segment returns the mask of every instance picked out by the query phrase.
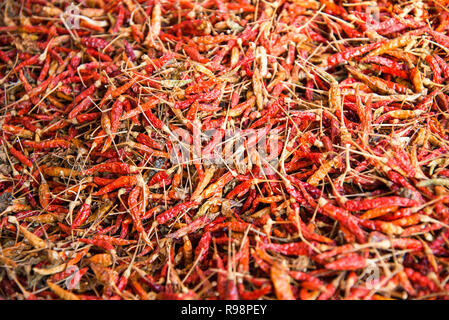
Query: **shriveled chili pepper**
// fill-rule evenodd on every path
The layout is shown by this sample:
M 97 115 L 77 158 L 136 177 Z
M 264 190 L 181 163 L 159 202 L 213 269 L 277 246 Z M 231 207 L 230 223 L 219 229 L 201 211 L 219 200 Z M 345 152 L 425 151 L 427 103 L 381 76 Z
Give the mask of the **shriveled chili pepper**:
M 121 162 L 107 162 L 105 163 L 99 164 L 83 171 L 80 173 L 83 175 L 90 175 L 97 172 L 107 172 L 121 174 L 132 174 L 137 172 L 137 167 Z
M 88 218 L 90 214 L 91 210 L 91 206 L 92 198 L 90 197 L 86 199 L 86 200 L 81 207 L 78 212 L 74 219 L 72 224 L 72 228 L 77 228 L 83 224 Z
M 290 282 L 290 277 L 288 271 L 286 267 L 279 263 L 274 263 L 271 267 L 270 271 L 270 275 L 273 283 L 275 292 L 278 299 L 283 300 L 295 300 L 291 287 Z
M 93 194 L 93 195 L 97 196 L 102 195 L 109 193 L 114 190 L 123 187 L 130 187 L 134 186 L 137 182 L 138 180 L 138 176 L 132 175 L 130 176 L 122 176 L 113 181 L 102 188 L 98 191 Z
M 197 202 L 193 201 L 182 203 L 174 207 L 170 209 L 169 209 L 157 216 L 156 220 L 159 224 L 163 224 L 167 222 L 169 220 L 178 215 L 179 213 L 197 205 Z

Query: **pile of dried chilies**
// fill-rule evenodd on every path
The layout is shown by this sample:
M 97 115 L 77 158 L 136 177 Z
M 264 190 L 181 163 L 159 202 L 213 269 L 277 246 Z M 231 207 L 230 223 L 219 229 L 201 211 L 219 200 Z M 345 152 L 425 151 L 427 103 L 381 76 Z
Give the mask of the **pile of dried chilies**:
M 0 3 L 0 104 L 1 111 L 0 193 L 0 298 L 11 299 L 449 299 L 449 95 L 449 1 L 350 1 L 166 0 L 95 0 L 79 1 L 5 0 Z M 229 131 L 250 136 L 238 149 Z

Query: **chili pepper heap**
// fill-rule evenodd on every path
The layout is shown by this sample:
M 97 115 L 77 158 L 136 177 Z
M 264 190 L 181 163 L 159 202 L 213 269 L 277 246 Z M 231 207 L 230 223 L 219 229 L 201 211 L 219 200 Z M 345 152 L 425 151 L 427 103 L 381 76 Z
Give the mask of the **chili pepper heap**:
M 199 1 L 140 0 L 44 1 L 5 1 L 0 4 L 0 85 L 1 131 L 0 298 L 14 299 L 448 299 L 449 227 L 449 96 L 449 1 L 302 1 L 213 0 Z

